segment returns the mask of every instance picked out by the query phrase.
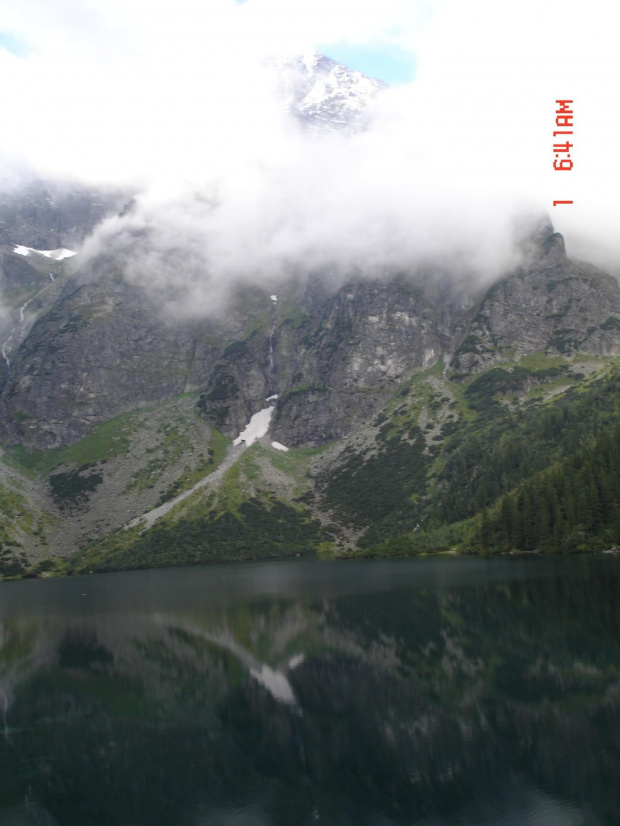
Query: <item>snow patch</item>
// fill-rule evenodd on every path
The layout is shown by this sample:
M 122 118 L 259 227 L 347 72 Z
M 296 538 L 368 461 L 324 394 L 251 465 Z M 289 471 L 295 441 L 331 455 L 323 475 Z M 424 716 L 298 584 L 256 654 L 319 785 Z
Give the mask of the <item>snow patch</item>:
M 265 688 L 266 688 L 276 701 L 289 705 L 296 705 L 296 699 L 291 686 L 285 675 L 272 669 L 268 666 L 263 664 L 260 670 L 256 668 L 250 668 L 250 674 Z
M 291 657 L 288 664 L 290 669 L 294 669 L 303 663 L 305 659 L 305 654 L 301 653 Z
M 274 394 L 266 398 L 266 401 L 278 400 L 278 394 Z
M 270 406 L 253 415 L 245 428 L 233 442 L 235 446 L 244 442 L 248 447 L 263 436 L 267 434 L 270 425 L 274 407 Z
M 273 302 L 277 302 L 278 298 L 276 294 L 270 296 L 270 297 Z
M 65 248 L 60 248 L 52 250 L 39 250 L 19 245 L 15 245 L 13 251 L 17 254 L 27 256 L 33 253 L 41 255 L 59 261 L 73 256 L 78 253 Z
M 276 441 L 271 441 L 271 446 L 276 449 L 281 451 L 288 452 L 289 448 Z
M 310 72 L 315 69 L 318 63 L 321 56 L 316 50 L 309 50 L 301 55 L 300 59 L 305 68 Z
M 60 248 L 53 250 L 44 250 L 36 251 L 43 255 L 52 259 L 60 261 L 66 258 L 72 257 L 77 254 L 77 253 L 66 248 Z

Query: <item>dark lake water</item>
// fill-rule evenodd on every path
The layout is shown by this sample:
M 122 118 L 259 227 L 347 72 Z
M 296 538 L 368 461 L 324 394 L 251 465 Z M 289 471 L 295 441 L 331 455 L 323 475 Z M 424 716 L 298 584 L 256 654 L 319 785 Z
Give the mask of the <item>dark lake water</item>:
M 562 826 L 620 824 L 620 560 L 607 556 L 492 560 L 439 558 L 406 561 L 292 562 L 203 567 L 0 584 L 0 825 L 85 826 L 402 826 L 467 826 L 475 824 Z

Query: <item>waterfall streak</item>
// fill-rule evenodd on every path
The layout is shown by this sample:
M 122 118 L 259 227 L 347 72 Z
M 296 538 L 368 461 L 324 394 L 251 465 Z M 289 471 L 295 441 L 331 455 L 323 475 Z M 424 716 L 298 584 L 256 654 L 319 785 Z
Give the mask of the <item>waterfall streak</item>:
M 26 323 L 25 315 L 25 311 L 28 305 L 40 296 L 50 288 L 55 280 L 52 273 L 49 273 L 51 282 L 44 287 L 22 305 L 19 309 L 19 328 L 20 335 L 23 334 Z M 4 342 L 1 347 L 1 353 L 9 369 L 11 365 L 9 358 L 10 349 L 9 346 L 18 328 L 17 326 L 12 328 L 9 336 Z

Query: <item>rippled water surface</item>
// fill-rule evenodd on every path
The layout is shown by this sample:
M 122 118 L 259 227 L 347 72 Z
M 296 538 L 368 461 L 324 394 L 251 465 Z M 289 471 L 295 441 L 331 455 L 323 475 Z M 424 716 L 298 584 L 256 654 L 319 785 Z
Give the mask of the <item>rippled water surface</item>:
M 616 558 L 579 557 L 487 561 L 449 558 L 382 562 L 293 562 L 204 567 L 0 584 L 0 826 L 27 824 L 71 826 L 304 826 L 314 824 L 336 826 L 471 826 L 478 824 L 573 826 L 620 823 L 620 564 Z

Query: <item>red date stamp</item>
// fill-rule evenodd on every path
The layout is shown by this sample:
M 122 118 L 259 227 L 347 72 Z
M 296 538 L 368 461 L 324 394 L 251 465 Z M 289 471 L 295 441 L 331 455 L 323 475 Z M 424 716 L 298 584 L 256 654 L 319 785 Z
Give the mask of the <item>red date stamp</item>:
M 574 168 L 570 150 L 574 147 L 569 138 L 573 136 L 573 121 L 574 113 L 572 108 L 573 100 L 561 99 L 555 101 L 558 106 L 555 113 L 556 117 L 555 121 L 556 129 L 553 133 L 554 138 L 561 136 L 565 139 L 553 144 L 554 156 L 553 167 L 555 171 L 570 171 Z M 561 204 L 572 204 L 573 200 L 553 200 L 553 206 Z

